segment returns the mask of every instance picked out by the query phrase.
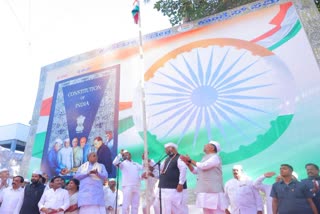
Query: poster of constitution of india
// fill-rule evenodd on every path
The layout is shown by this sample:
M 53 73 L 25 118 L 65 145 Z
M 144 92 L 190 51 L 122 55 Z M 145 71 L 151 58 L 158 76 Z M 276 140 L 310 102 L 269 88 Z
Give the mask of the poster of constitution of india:
M 256 2 L 175 27 L 143 35 L 143 63 L 140 59 L 138 38 L 134 38 L 84 53 L 53 63 L 42 68 L 38 95 L 33 118 L 32 135 L 32 150 L 28 168 L 30 172 L 42 163 L 49 169 L 52 154 L 55 149 L 68 154 L 75 138 L 78 142 L 76 147 L 86 151 L 85 146 L 90 151 L 95 149 L 94 142 L 95 137 L 99 136 L 106 142 L 106 131 L 110 131 L 113 138 L 112 157 L 122 149 L 130 151 L 134 161 L 141 163 L 141 156 L 144 151 L 144 131 L 146 131 L 149 157 L 157 162 L 165 153 L 164 145 L 169 142 L 177 143 L 179 154 L 189 155 L 193 160 L 200 161 L 203 155 L 203 147 L 211 140 L 219 141 L 221 148 L 220 154 L 223 165 L 224 180 L 231 178 L 233 165 L 241 164 L 249 176 L 255 178 L 267 171 L 279 172 L 279 166 L 283 163 L 291 164 L 301 177 L 306 177 L 304 165 L 309 162 L 320 162 L 317 148 L 320 98 L 320 70 L 295 3 L 288 1 L 265 0 Z M 52 167 L 50 173 L 71 174 L 81 162 L 81 158 L 73 163 L 71 161 Z M 188 186 L 192 188 L 197 178 L 190 173 L 188 177 Z M 140 101 L 145 99 L 145 107 Z
M 55 175 L 72 176 L 77 170 L 79 166 L 87 161 L 87 157 L 90 152 L 97 152 L 100 154 L 98 159 L 100 163 L 104 164 L 110 177 L 115 176 L 115 170 L 112 164 L 112 161 L 116 154 L 117 149 L 118 117 L 119 89 L 119 64 L 118 66 L 110 67 L 94 72 L 66 79 L 55 84 L 52 104 L 48 126 L 42 161 L 42 171 L 46 172 L 50 177 Z M 103 143 L 102 145 L 93 143 L 100 137 Z

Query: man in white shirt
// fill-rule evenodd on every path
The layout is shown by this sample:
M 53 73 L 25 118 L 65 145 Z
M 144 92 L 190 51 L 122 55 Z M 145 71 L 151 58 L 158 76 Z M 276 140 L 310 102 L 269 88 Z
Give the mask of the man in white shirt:
M 261 197 L 258 190 L 253 186 L 253 181 L 245 174 L 241 165 L 233 165 L 233 174 L 234 178 L 226 182 L 225 187 L 225 193 L 230 206 L 231 210 L 225 209 L 227 214 L 233 213 L 231 214 L 238 214 L 242 213 L 249 214 L 262 214 L 263 208 L 262 198 Z
M 119 213 L 119 206 L 123 205 L 122 204 L 123 198 L 122 191 L 116 189 L 116 180 L 112 178 L 108 180 L 108 186 L 104 186 L 103 191 L 104 189 L 104 195 L 106 211 L 107 214 L 115 214 L 116 202 L 116 196 L 117 198 L 118 203 L 117 206 L 117 213 Z M 117 190 L 118 192 L 118 197 L 117 194 Z
M 140 173 L 143 169 L 142 165 L 132 161 L 131 157 L 131 153 L 126 150 L 122 150 L 120 154 L 117 155 L 113 162 L 114 165 L 118 167 L 122 172 L 122 187 L 123 195 L 122 214 L 128 214 L 131 206 L 131 214 L 137 214 L 138 212 L 140 197 L 140 190 L 141 180 Z M 120 160 L 123 159 L 123 161 Z
M 73 167 L 73 150 L 71 146 L 70 145 L 70 139 L 68 138 L 64 140 L 64 147 L 59 150 L 58 155 L 58 160 L 59 168 L 62 169 L 60 172 L 62 175 L 66 175 L 70 173 L 70 171 Z
M 275 175 L 275 172 L 267 172 L 257 178 L 254 182 L 254 187 L 265 194 L 266 207 L 265 214 L 272 214 L 272 198 L 270 195 L 272 187 L 272 184 L 265 184 L 262 182 L 266 179 L 264 178 L 270 178 Z M 281 181 L 281 175 L 277 176 L 275 182 L 277 182 Z
M 3 214 L 18 214 L 20 211 L 21 205 L 21 201 L 23 200 L 23 196 L 24 190 L 21 186 L 23 185 L 24 181 L 23 177 L 21 176 L 15 176 L 13 179 L 12 186 L 9 187 L 4 189 L 2 193 L 0 195 L 0 203 L 2 202 L 0 209 L 0 213 Z M 17 206 L 17 204 L 20 204 L 20 206 Z
M 10 184 L 13 182 L 11 182 L 9 170 L 6 168 L 2 168 L 0 171 L 0 194 L 2 190 L 12 185 Z
M 197 207 L 203 208 L 203 214 L 224 214 L 227 207 L 227 202 L 225 197 L 223 185 L 222 170 L 222 163 L 221 159 L 217 153 L 220 152 L 221 148 L 219 143 L 215 141 L 211 141 L 204 146 L 204 152 L 205 154 L 200 163 L 193 160 L 191 160 L 189 156 L 185 156 L 181 155 L 180 157 L 188 166 L 191 172 L 198 175 L 197 180 L 196 190 L 197 196 L 196 203 Z
M 52 213 L 59 214 L 63 214 L 65 210 L 69 207 L 70 203 L 68 191 L 64 189 L 61 188 L 62 184 L 62 179 L 60 176 L 56 176 L 51 179 L 52 183 L 52 188 L 49 189 L 45 191 L 44 192 L 38 204 L 39 209 L 41 213 L 42 214 L 48 214 Z

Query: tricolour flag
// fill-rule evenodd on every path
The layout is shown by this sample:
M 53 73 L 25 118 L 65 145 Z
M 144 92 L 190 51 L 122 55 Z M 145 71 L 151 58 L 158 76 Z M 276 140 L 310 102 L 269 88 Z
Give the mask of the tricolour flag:
M 134 19 L 134 23 L 137 24 L 138 24 L 139 20 L 139 11 L 140 13 L 139 9 L 140 10 L 139 6 L 139 2 L 138 0 L 134 0 L 133 4 L 132 15 Z

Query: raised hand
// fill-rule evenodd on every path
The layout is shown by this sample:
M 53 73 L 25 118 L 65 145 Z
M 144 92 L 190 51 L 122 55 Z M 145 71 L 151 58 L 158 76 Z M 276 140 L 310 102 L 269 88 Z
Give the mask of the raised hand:
M 268 178 L 269 178 L 275 175 L 277 173 L 273 172 L 268 172 L 264 173 L 264 176 Z

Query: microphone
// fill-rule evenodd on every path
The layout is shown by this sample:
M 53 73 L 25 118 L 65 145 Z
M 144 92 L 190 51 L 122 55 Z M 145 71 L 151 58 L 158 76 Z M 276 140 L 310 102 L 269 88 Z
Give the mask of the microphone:
M 127 160 L 128 156 L 127 158 L 127 155 L 121 155 L 121 157 L 119 161 L 116 165 L 118 168 L 120 164 L 126 160 Z M 118 155 L 118 157 L 119 157 L 119 156 Z
M 116 165 L 116 167 L 120 167 L 118 166 L 124 161 L 126 160 L 123 158 L 122 157 Z
M 156 165 L 160 165 L 162 160 L 169 156 L 169 154 L 166 154 L 156 162 L 152 167 L 155 167 Z

